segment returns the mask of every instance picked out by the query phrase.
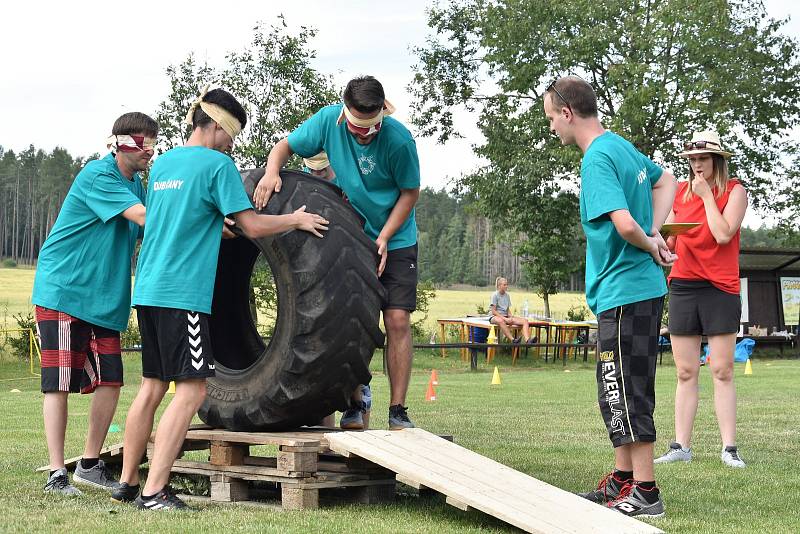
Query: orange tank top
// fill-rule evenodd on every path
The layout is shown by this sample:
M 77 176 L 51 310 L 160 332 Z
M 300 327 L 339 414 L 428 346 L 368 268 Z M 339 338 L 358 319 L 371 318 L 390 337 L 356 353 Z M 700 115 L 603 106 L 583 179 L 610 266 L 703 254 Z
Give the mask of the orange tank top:
M 689 182 L 681 182 L 678 188 L 673 206 L 674 222 L 700 222 L 701 225 L 678 236 L 675 251 L 678 257 L 668 277 L 670 283 L 673 279 L 692 280 L 706 280 L 722 291 L 734 294 L 740 293 L 739 265 L 740 235 L 739 229 L 728 243 L 723 245 L 717 243 L 710 229 L 702 199 L 695 194 L 688 202 L 684 201 L 684 195 Z M 740 183 L 732 178 L 728 183 L 725 193 L 720 197 L 715 199 L 720 212 L 724 211 L 733 188 Z

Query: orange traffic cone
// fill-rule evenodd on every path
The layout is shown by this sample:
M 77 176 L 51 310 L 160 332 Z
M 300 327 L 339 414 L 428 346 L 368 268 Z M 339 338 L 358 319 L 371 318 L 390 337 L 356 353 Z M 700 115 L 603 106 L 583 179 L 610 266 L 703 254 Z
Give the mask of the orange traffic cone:
M 429 381 L 425 397 L 425 401 L 435 401 L 436 399 L 436 394 L 433 385 L 434 384 L 430 381 Z
M 438 377 L 437 373 L 435 369 L 432 369 L 430 380 L 429 380 L 431 384 L 435 386 L 439 384 Z

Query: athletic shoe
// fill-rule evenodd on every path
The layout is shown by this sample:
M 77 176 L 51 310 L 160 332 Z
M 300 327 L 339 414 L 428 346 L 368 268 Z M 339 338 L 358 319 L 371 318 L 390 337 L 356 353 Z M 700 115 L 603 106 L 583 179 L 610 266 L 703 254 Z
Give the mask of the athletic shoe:
M 363 430 L 364 428 L 363 414 L 366 411 L 363 407 L 363 403 L 359 403 L 362 407 L 353 407 L 349 408 L 344 412 L 340 421 L 340 427 L 345 430 Z
M 522 338 L 520 337 L 516 337 L 512 339 L 512 344 L 520 344 L 522 340 Z
M 78 496 L 83 495 L 81 491 L 69 482 L 67 468 L 62 468 L 57 470 L 50 475 L 48 480 L 44 487 L 44 491 L 50 493 L 55 493 L 67 496 Z
M 97 465 L 88 469 L 83 468 L 79 460 L 73 475 L 73 480 L 76 484 L 98 488 L 108 491 L 112 491 L 118 487 L 119 483 L 113 477 L 106 467 L 104 461 L 99 460 Z
M 583 493 L 577 493 L 577 495 L 595 503 L 604 504 L 617 498 L 620 494 L 621 489 L 628 483 L 616 477 L 613 472 L 604 476 L 600 481 L 596 489 L 592 491 Z
M 622 489 L 618 498 L 608 503 L 608 507 L 626 515 L 649 518 L 657 518 L 664 516 L 664 505 L 659 493 L 659 495 L 655 503 L 651 503 L 647 501 L 636 483 L 628 483 Z
M 133 502 L 139 494 L 140 485 L 132 486 L 125 482 L 118 483 L 118 487 L 112 491 L 111 499 L 116 502 L 123 503 Z
M 144 510 L 181 510 L 188 509 L 188 506 L 179 498 L 175 494 L 173 489 L 168 485 L 154 495 L 148 498 L 143 498 L 142 494 L 135 498 L 135 503 L 138 508 Z
M 407 428 L 414 428 L 415 426 L 408 417 L 407 412 L 407 407 L 398 404 L 389 407 L 389 426 L 390 430 L 401 430 Z
M 536 337 L 532 337 L 528 339 L 526 343 L 529 344 L 534 344 L 538 343 L 538 338 Z
M 690 448 L 683 448 L 677 441 L 670 444 L 668 452 L 654 460 L 654 464 L 669 463 L 682 461 L 683 462 L 690 462 L 692 459 L 692 453 Z
M 727 446 L 722 450 L 721 455 L 721 459 L 724 463 L 730 467 L 739 468 L 743 468 L 747 466 L 740 457 L 736 446 Z

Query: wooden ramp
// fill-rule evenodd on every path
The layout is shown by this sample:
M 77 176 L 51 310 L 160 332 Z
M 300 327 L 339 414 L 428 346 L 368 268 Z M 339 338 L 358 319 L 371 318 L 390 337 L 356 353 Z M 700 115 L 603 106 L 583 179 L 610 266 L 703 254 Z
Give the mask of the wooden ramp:
M 374 430 L 370 431 L 330 433 L 325 435 L 331 450 L 348 457 L 356 456 L 382 466 L 396 473 L 397 480 L 417 488 L 429 488 L 445 495 L 448 503 L 463 510 L 472 508 L 493 516 L 528 532 L 539 533 L 591 533 L 620 534 L 637 533 L 648 534 L 663 533 L 658 528 L 593 503 L 487 458 L 421 429 L 414 428 L 400 431 Z

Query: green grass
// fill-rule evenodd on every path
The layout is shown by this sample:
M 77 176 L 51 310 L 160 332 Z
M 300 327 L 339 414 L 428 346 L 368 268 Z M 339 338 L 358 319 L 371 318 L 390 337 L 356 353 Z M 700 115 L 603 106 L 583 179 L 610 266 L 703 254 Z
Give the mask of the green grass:
M 429 351 L 419 351 L 409 392 L 410 413 L 418 425 L 434 432 L 454 434 L 460 445 L 569 491 L 589 489 L 612 464 L 612 452 L 597 410 L 593 363 L 568 361 L 567 366 L 528 360 L 514 368 L 508 367 L 508 355 L 498 355 L 503 384 L 490 387 L 492 367 L 482 362 L 478 372 L 468 372 L 455 355 L 443 360 Z M 27 379 L 23 363 L 0 363 L 0 403 L 3 407 L 3 428 L 0 437 L 0 507 L 8 511 L 0 524 L 1 531 L 26 532 L 41 530 L 115 532 L 213 532 L 217 531 L 334 532 L 422 532 L 443 533 L 511 531 L 504 523 L 477 512 L 463 513 L 444 504 L 441 499 L 401 495 L 393 505 L 369 506 L 334 504 L 316 511 L 289 512 L 224 505 L 197 506 L 198 512 L 176 515 L 139 513 L 127 506 L 112 504 L 104 494 L 89 491 L 82 499 L 68 500 L 42 494 L 43 475 L 32 472 L 47 461 L 41 419 L 41 397 L 36 379 Z M 800 412 L 797 407 L 800 360 L 755 360 L 752 376 L 743 376 L 744 365 L 737 363 L 736 376 L 739 399 L 739 446 L 749 468 L 736 471 L 721 465 L 719 436 L 713 412 L 712 389 L 708 368 L 701 372 L 701 402 L 694 434 L 695 460 L 690 464 L 657 466 L 656 475 L 665 499 L 667 516 L 655 524 L 667 532 L 696 533 L 800 532 L 800 480 L 797 476 L 797 445 L 800 440 Z M 674 369 L 667 354 L 657 376 L 657 452 L 665 451 L 673 434 Z M 75 395 L 71 399 L 66 454 L 80 454 L 89 398 Z M 386 427 L 387 381 L 380 373 L 380 356 L 375 354 L 373 427 Z M 140 367 L 137 355 L 126 355 L 126 381 L 116 422 L 124 426 L 124 414 L 136 391 Z M 436 403 L 423 402 L 429 370 L 435 365 L 440 374 Z M 122 434 L 111 434 L 108 442 L 118 442 Z

